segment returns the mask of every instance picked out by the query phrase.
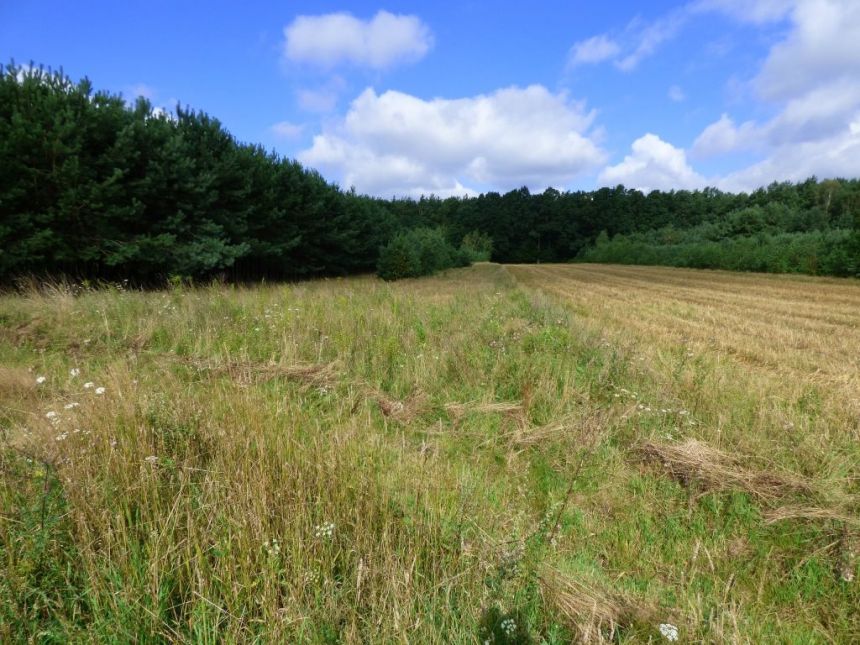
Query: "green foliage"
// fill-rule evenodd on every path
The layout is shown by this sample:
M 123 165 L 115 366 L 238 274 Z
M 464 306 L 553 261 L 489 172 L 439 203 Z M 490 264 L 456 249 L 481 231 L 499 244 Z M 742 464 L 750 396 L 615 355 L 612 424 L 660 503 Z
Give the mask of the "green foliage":
M 461 252 L 465 253 L 473 262 L 478 261 L 488 261 L 492 258 L 493 244 L 492 238 L 486 233 L 476 230 L 474 230 L 464 236 L 460 247 Z
M 623 264 L 662 265 L 693 268 L 782 273 L 799 273 L 844 276 L 860 275 L 857 252 L 851 247 L 854 234 L 850 231 L 840 230 L 786 233 L 765 233 L 712 240 L 701 235 L 701 228 L 684 231 L 664 230 L 616 236 L 610 240 L 607 235 L 599 237 L 595 245 L 581 254 L 578 259 L 587 262 L 601 262 Z
M 377 272 L 380 277 L 386 280 L 392 280 L 429 275 L 444 269 L 471 264 L 469 257 L 451 246 L 447 241 L 443 233 L 439 229 L 417 228 L 399 234 L 387 245 L 380 250 Z
M 644 193 L 620 186 L 592 191 L 530 193 L 527 187 L 470 198 L 377 199 L 338 189 L 314 171 L 255 146 L 237 142 L 218 120 L 200 112 L 179 108 L 168 115 L 141 98 L 131 107 L 118 95 L 94 91 L 88 79 L 75 83 L 61 72 L 11 64 L 0 68 L 0 283 L 30 274 L 160 284 L 170 275 L 196 279 L 303 278 L 318 275 L 342 275 L 381 268 L 381 275 L 416 275 L 412 254 L 399 241 L 385 260 L 378 255 L 401 231 L 443 229 L 448 243 L 415 239 L 421 274 L 490 259 L 502 262 L 564 262 L 576 257 L 599 261 L 662 263 L 692 266 L 857 275 L 860 258 L 860 179 L 776 183 L 748 194 L 732 194 L 713 189 Z

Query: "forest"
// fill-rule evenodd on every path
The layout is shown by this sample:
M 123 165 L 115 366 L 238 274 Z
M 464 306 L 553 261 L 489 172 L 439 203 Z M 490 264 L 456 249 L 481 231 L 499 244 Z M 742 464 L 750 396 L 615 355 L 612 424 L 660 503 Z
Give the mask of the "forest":
M 553 188 L 534 194 L 525 187 L 502 194 L 491 191 L 476 197 L 375 198 L 341 188 L 311 169 L 257 145 L 237 141 L 218 120 L 200 111 L 178 107 L 168 114 L 141 97 L 129 105 L 121 95 L 95 90 L 88 79 L 75 82 L 62 72 L 11 63 L 0 67 L 0 282 L 10 284 L 27 275 L 154 284 L 170 279 L 297 279 L 377 271 L 387 279 L 419 275 L 481 259 L 510 263 L 589 261 L 848 276 L 860 275 L 860 179 L 833 179 L 775 183 L 750 193 L 733 194 L 716 189 L 641 192 L 620 186 L 589 191 L 559 191 Z

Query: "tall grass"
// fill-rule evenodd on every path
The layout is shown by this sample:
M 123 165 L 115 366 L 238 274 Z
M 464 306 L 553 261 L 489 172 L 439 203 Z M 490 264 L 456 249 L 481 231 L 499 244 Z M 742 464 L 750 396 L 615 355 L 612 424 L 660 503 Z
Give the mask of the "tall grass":
M 858 454 L 848 428 L 828 427 L 831 442 L 818 461 L 773 434 L 775 424 L 793 423 L 814 434 L 836 418 L 825 405 L 784 402 L 777 418 L 748 373 L 705 354 L 644 365 L 635 341 L 611 338 L 590 323 L 590 312 L 517 284 L 500 266 L 484 264 L 431 279 L 385 284 L 369 277 L 286 286 L 178 288 L 166 292 L 37 290 L 0 298 L 0 555 L 0 640 L 7 642 L 481 642 L 657 641 L 660 623 L 677 625 L 682 640 L 757 642 L 847 642 L 860 636 L 854 555 Z M 672 470 L 670 459 L 646 459 L 658 447 L 694 438 L 718 446 L 726 461 L 700 450 L 700 470 Z M 764 497 L 745 484 L 768 472 L 805 483 Z M 737 475 L 711 486 L 711 465 Z M 743 441 L 744 425 L 752 420 L 757 440 Z M 824 519 L 796 509 L 831 511 Z

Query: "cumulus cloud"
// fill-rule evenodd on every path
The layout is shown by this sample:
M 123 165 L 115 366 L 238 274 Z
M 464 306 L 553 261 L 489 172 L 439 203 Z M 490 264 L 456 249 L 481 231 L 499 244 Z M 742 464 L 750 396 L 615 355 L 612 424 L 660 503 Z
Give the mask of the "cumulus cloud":
M 694 142 L 691 153 L 695 156 L 701 158 L 714 156 L 747 148 L 753 147 L 760 138 L 760 133 L 753 122 L 746 122 L 738 126 L 728 114 L 723 113 L 719 120 L 707 126 Z
M 646 191 L 657 189 L 663 190 L 678 189 L 692 189 L 704 187 L 708 182 L 688 164 L 685 151 L 664 141 L 654 134 L 648 133 L 632 143 L 631 154 L 625 156 L 623 161 L 616 165 L 606 167 L 600 174 L 598 180 L 601 185 L 614 185 L 621 184 Z
M 525 184 L 532 186 L 564 185 L 580 174 L 605 162 L 605 155 L 590 132 L 595 116 L 580 102 L 570 100 L 565 93 L 554 94 L 539 84 L 524 88 L 509 87 L 490 94 L 458 99 L 423 99 L 396 91 L 379 94 L 369 88 L 354 100 L 342 121 L 326 128 L 314 138 L 312 146 L 297 156 L 304 163 L 339 175 L 343 184 L 374 195 L 466 194 L 478 186 L 504 190 Z
M 703 130 L 693 145 L 693 154 L 706 156 L 754 149 L 765 157 L 751 166 L 728 175 L 718 184 L 725 188 L 749 190 L 775 180 L 800 180 L 814 174 L 820 176 L 846 176 L 858 173 L 857 142 L 860 107 L 860 5 L 853 0 L 795 0 L 791 3 L 767 2 L 760 0 L 749 5 L 760 15 L 777 19 L 790 10 L 791 31 L 771 48 L 761 69 L 751 81 L 761 97 L 775 109 L 775 115 L 764 121 L 747 121 L 738 126 L 727 113 Z M 710 4 L 731 5 L 727 0 Z
M 773 46 L 761 71 L 755 79 L 755 86 L 765 99 L 778 100 L 794 97 L 799 93 L 828 82 L 843 79 L 849 79 L 856 83 L 860 72 L 860 3 L 855 0 L 799 0 L 792 14 L 793 29 L 786 39 Z
M 783 181 L 802 181 L 813 175 L 820 177 L 853 177 L 860 176 L 860 112 L 855 120 L 846 125 L 843 132 L 827 138 L 782 147 L 772 155 L 757 163 L 723 177 L 717 184 L 721 188 L 734 191 L 750 191 L 776 180 Z
M 617 42 L 604 35 L 600 35 L 575 43 L 571 48 L 569 53 L 568 64 L 571 67 L 586 64 L 593 64 L 602 62 L 616 57 L 621 51 L 621 49 Z
M 313 16 L 297 16 L 285 29 L 284 55 L 287 60 L 299 63 L 307 63 L 327 68 L 345 64 L 374 69 L 384 69 L 399 64 L 416 61 L 425 56 L 432 46 L 433 38 L 431 31 L 417 16 L 394 14 L 380 10 L 374 17 L 368 20 L 359 19 L 348 13 L 335 13 Z

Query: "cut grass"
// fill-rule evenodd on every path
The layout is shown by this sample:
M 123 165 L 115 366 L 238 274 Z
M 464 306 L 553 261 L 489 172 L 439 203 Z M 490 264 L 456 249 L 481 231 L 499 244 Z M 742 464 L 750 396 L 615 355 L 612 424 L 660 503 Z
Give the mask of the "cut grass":
M 843 406 L 855 376 L 826 357 L 820 373 L 807 369 L 828 325 L 841 325 L 860 312 L 860 288 L 851 282 L 823 281 L 821 307 L 809 301 L 810 280 L 646 269 L 658 286 L 643 287 L 634 267 L 502 267 L 484 264 L 431 279 L 384 284 L 370 277 L 251 288 L 222 286 L 144 293 L 110 289 L 74 293 L 59 287 L 0 297 L 0 568 L 0 642 L 464 642 L 657 642 L 659 622 L 675 624 L 684 642 L 851 642 L 860 639 L 858 572 L 858 422 Z M 743 339 L 743 285 L 749 284 L 775 337 L 804 339 L 783 358 L 792 378 L 770 364 L 770 350 Z

